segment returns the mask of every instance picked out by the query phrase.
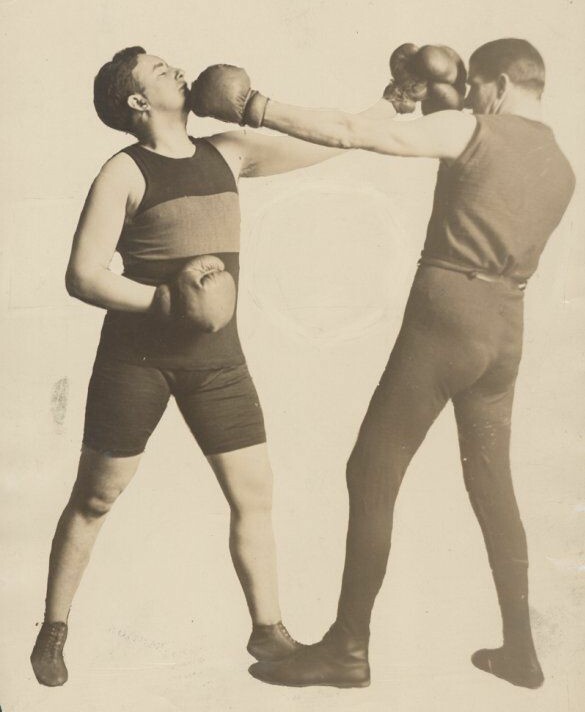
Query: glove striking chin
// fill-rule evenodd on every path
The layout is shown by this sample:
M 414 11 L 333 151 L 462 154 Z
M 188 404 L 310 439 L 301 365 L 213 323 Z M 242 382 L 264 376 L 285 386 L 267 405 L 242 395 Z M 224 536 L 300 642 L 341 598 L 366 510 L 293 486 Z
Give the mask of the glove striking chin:
M 212 117 L 226 122 L 252 126 L 256 128 L 262 126 L 268 99 L 257 91 L 252 89 L 249 76 L 244 69 L 230 65 L 218 64 L 206 68 L 193 83 L 190 91 L 189 102 L 189 108 L 197 115 L 201 117 Z

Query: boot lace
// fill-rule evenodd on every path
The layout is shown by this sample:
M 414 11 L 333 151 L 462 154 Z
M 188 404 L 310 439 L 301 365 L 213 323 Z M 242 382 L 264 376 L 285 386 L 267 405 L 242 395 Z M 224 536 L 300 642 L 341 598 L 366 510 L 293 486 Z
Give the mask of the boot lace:
M 285 626 L 281 621 L 277 625 L 279 630 L 283 635 L 286 639 L 287 639 L 292 643 L 296 645 L 300 645 L 300 643 L 293 638 L 290 634 Z
M 63 646 L 65 629 L 63 626 L 56 624 L 52 624 L 47 626 L 42 630 L 37 643 L 37 648 L 43 655 L 47 654 L 53 657 L 60 654 Z

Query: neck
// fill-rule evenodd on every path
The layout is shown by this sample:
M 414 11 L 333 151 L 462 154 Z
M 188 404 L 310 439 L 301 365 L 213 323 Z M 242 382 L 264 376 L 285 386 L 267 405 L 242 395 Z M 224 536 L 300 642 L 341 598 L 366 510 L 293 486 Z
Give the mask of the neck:
M 523 92 L 518 92 L 506 97 L 502 105 L 496 113 L 503 113 L 516 115 L 533 120 L 538 121 L 542 121 L 542 108 L 540 100 L 533 97 Z
M 139 142 L 146 147 L 157 153 L 174 157 L 186 157 L 193 155 L 194 147 L 188 136 L 186 128 L 187 115 L 175 116 L 158 116 L 150 118 L 138 135 Z

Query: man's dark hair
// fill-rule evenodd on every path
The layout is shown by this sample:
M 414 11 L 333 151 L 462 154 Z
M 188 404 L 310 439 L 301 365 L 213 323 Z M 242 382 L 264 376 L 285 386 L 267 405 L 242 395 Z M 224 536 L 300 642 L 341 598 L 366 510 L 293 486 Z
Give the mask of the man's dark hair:
M 139 54 L 146 54 L 145 49 L 139 46 L 122 49 L 114 55 L 113 59 L 101 67 L 94 81 L 94 105 L 99 118 L 107 125 L 112 128 L 133 133 L 132 110 L 127 104 L 127 100 L 130 95 L 141 91 L 141 87 L 131 74 L 137 63 Z
M 526 40 L 511 38 L 505 38 L 489 42 L 481 46 L 471 55 L 469 63 L 482 78 L 487 81 L 494 81 L 503 73 L 508 75 L 513 84 L 517 85 L 540 96 L 543 92 L 545 81 L 545 67 L 542 57 L 535 47 Z

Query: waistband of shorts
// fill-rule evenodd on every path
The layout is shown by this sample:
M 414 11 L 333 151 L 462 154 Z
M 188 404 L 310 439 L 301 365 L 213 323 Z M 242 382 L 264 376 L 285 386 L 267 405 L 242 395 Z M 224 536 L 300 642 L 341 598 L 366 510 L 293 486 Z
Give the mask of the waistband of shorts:
M 526 290 L 527 281 L 515 279 L 507 275 L 489 272 L 450 262 L 444 260 L 426 257 L 421 257 L 418 262 L 418 266 L 431 266 L 464 274 L 469 280 L 477 279 L 488 282 L 502 283 L 522 291 Z

